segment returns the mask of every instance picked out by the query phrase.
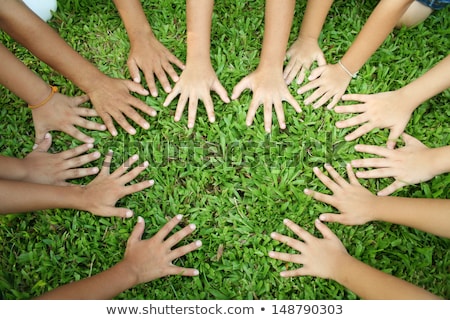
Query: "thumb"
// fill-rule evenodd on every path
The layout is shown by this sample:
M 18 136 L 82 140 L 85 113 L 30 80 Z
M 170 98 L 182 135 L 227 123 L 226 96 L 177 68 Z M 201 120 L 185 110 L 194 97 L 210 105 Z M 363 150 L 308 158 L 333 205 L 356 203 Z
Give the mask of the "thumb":
M 74 104 L 78 106 L 89 101 L 90 99 L 88 95 L 83 95 L 79 96 L 73 97 Z
M 321 233 L 325 239 L 336 239 L 337 237 L 327 226 L 318 219 L 315 220 L 315 225 L 316 227 Z
M 144 232 L 145 228 L 145 223 L 144 219 L 140 216 L 138 216 L 136 225 L 134 227 L 128 239 L 128 243 L 132 243 L 140 241 Z
M 321 66 L 314 69 L 310 74 L 308 78 L 309 81 L 312 81 L 320 77 L 323 72 L 326 65 L 325 66 Z
M 49 149 L 52 143 L 52 138 L 51 134 L 47 132 L 48 133 L 45 133 L 43 137 L 42 137 L 38 140 L 38 137 L 35 139 L 40 142 L 38 142 L 33 146 L 33 150 L 37 150 L 43 152 L 47 152 Z
M 395 127 L 391 129 L 388 137 L 387 146 L 388 149 L 393 150 L 395 147 L 398 139 L 402 133 L 403 130 L 399 130 L 399 128 Z
M 405 145 L 423 145 L 419 140 L 412 136 L 408 134 L 404 133 L 403 132 L 402 136 L 403 141 L 404 139 Z
M 133 82 L 138 83 L 142 82 L 141 81 L 139 69 L 134 59 L 128 61 L 128 68 L 130 73 L 131 79 L 132 77 Z

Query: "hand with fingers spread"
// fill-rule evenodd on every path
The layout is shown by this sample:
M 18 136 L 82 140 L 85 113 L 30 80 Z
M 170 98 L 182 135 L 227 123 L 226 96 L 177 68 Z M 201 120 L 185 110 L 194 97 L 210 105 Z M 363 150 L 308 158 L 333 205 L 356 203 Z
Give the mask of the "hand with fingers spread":
M 134 92 L 145 96 L 150 93 L 142 87 L 142 85 L 129 80 L 114 79 L 106 77 L 103 81 L 98 83 L 93 87 L 86 91 L 97 113 L 103 120 L 106 126 L 112 135 L 116 137 L 117 133 L 113 120 L 114 120 L 124 129 L 130 134 L 135 135 L 136 129 L 127 121 L 127 117 L 131 119 L 142 128 L 147 129 L 151 126 L 137 111 L 138 110 L 150 116 L 155 117 L 157 113 L 153 108 L 147 105 L 140 99 L 131 95 L 130 92 Z
M 167 107 L 178 95 L 179 97 L 174 118 L 176 122 L 180 121 L 186 105 L 188 105 L 188 128 L 193 128 L 196 120 L 197 110 L 199 100 L 202 101 L 206 109 L 208 118 L 212 124 L 215 120 L 214 106 L 211 96 L 211 90 L 217 93 L 224 103 L 230 103 L 226 90 L 219 81 L 210 63 L 203 62 L 205 63 L 188 63 L 185 69 L 182 73 L 179 80 L 176 84 L 172 91 L 166 98 L 163 105 Z
M 313 70 L 308 78 L 309 82 L 297 90 L 297 94 L 302 94 L 311 90 L 315 91 L 304 100 L 305 105 L 313 104 L 313 108 L 319 108 L 329 101 L 330 101 L 326 108 L 332 109 L 339 101 L 345 92 L 352 78 L 337 64 L 329 64 L 320 66 Z
M 97 117 L 98 115 L 94 109 L 82 107 L 78 106 L 90 100 L 86 95 L 71 98 L 56 92 L 52 99 L 44 105 L 38 108 L 32 110 L 32 115 L 36 134 L 35 141 L 41 141 L 46 133 L 54 130 L 64 132 L 73 137 L 85 143 L 94 143 L 95 139 L 85 134 L 75 127 L 77 126 L 91 130 L 97 130 L 102 131 L 106 130 L 106 126 L 102 124 L 87 120 L 86 117 Z
M 262 104 L 264 105 L 264 126 L 267 133 L 271 133 L 272 121 L 272 107 L 274 107 L 281 130 L 286 128 L 284 112 L 282 102 L 286 101 L 293 106 L 296 112 L 301 112 L 301 108 L 289 91 L 283 76 L 283 65 L 295 7 L 295 0 L 283 1 L 282 4 L 276 0 L 267 0 L 265 7 L 265 24 L 263 41 L 260 60 L 259 64 L 256 70 L 249 75 L 245 77 L 234 87 L 232 95 L 233 100 L 238 99 L 242 92 L 246 89 L 253 91 L 253 97 L 247 114 L 246 123 L 249 127 L 252 124 L 258 107 Z
M 349 255 L 341 242 L 333 232 L 324 224 L 317 219 L 315 223 L 316 228 L 322 233 L 323 239 L 316 238 L 308 232 L 288 219 L 284 219 L 284 224 L 298 236 L 299 240 L 280 234 L 275 232 L 271 234 L 271 238 L 285 244 L 293 249 L 298 251 L 298 254 L 292 254 L 270 251 L 269 256 L 275 259 L 302 265 L 300 268 L 281 272 L 280 276 L 285 277 L 305 276 L 307 275 L 319 277 L 327 279 L 333 279 L 336 270 L 341 269 L 340 260 Z
M 174 120 L 178 122 L 181 118 L 186 105 L 188 103 L 188 128 L 193 128 L 195 123 L 198 103 L 199 100 L 203 101 L 206 109 L 209 121 L 214 122 L 215 118 L 213 102 L 210 94 L 211 90 L 217 93 L 223 102 L 228 103 L 229 100 L 227 92 L 218 79 L 211 63 L 210 56 L 210 44 L 212 17 L 214 4 L 214 0 L 186 0 L 187 32 L 187 53 L 186 66 L 172 91 L 166 98 L 163 105 L 168 106 L 178 95 L 179 98 L 175 114 Z
M 153 97 L 157 97 L 158 93 L 155 81 L 155 75 L 158 80 L 167 94 L 171 91 L 171 87 L 167 74 L 174 82 L 178 82 L 178 75 L 173 66 L 174 65 L 183 70 L 185 65 L 177 58 L 162 44 L 156 38 L 148 21 L 140 1 L 138 0 L 114 0 L 116 7 L 119 12 L 128 34 L 130 41 L 131 48 L 127 63 L 133 81 L 137 83 L 141 83 L 140 69 L 143 72 L 150 92 Z
M 358 178 L 383 178 L 392 177 L 396 180 L 390 185 L 377 193 L 381 196 L 389 195 L 404 186 L 424 182 L 430 180 L 436 176 L 450 171 L 449 157 L 450 153 L 450 146 L 438 148 L 429 148 L 422 143 L 417 139 L 405 133 L 401 136 L 405 142 L 405 146 L 397 149 L 392 150 L 384 147 L 367 145 L 359 145 L 355 146 L 355 151 L 378 155 L 381 158 L 369 158 L 354 160 L 351 163 L 354 168 L 374 168 L 366 171 L 360 171 L 356 173 Z
M 34 146 L 34 150 L 23 159 L 1 157 L 0 179 L 5 179 L 51 185 L 68 186 L 72 185 L 67 180 L 75 179 L 97 174 L 99 170 L 97 167 L 83 168 L 83 166 L 93 161 L 97 160 L 100 156 L 100 152 L 86 153 L 94 146 L 91 144 L 85 144 L 66 151 L 55 154 L 47 153 L 52 143 L 52 136 L 48 133 L 44 135 L 44 139 Z
M 441 299 L 441 298 L 419 287 L 386 273 L 380 271 L 350 256 L 340 240 L 321 220 L 315 219 L 315 226 L 324 238 L 317 238 L 290 220 L 285 219 L 284 224 L 298 236 L 299 240 L 276 233 L 270 234 L 273 239 L 285 244 L 298 252 L 297 254 L 269 251 L 269 257 L 282 261 L 303 265 L 296 269 L 283 271 L 279 274 L 283 277 L 312 276 L 334 280 L 352 291 L 361 298 L 368 300 L 379 299 L 384 300 L 399 299 Z
M 286 57 L 290 60 L 284 69 L 283 76 L 288 85 L 297 77 L 296 83 L 300 85 L 303 83 L 307 71 L 309 71 L 313 63 L 317 62 L 318 66 L 323 66 L 327 64 L 323 53 L 318 44 L 317 39 L 313 38 L 307 38 L 299 37 L 292 45 L 287 52 Z
M 373 204 L 377 197 L 360 185 L 355 175 L 351 166 L 347 164 L 347 173 L 349 182 L 342 178 L 331 165 L 326 164 L 325 167 L 331 178 L 328 177 L 317 167 L 313 169 L 315 174 L 323 184 L 333 192 L 333 195 L 329 195 L 307 189 L 303 192 L 317 200 L 328 204 L 339 210 L 340 214 L 324 213 L 319 216 L 321 221 L 332 222 L 336 222 L 348 225 L 360 225 L 374 220 L 372 208 Z
M 36 299 L 66 299 L 75 300 L 84 299 L 97 300 L 112 299 L 120 293 L 137 285 L 170 275 L 195 276 L 199 274 L 197 269 L 174 266 L 173 261 L 201 247 L 202 243 L 198 240 L 186 245 L 174 248 L 178 244 L 195 230 L 195 225 L 191 224 L 173 234 L 169 235 L 182 219 L 182 215 L 177 215 L 161 228 L 159 232 L 149 239 L 142 239 L 145 227 L 144 219 L 140 216 L 128 240 L 123 260 L 105 271 L 91 277 L 64 285 L 41 295 Z
M 293 106 L 297 113 L 302 111 L 298 103 L 289 91 L 284 80 L 281 75 L 275 76 L 278 72 L 275 70 L 268 69 L 266 70 L 258 69 L 241 80 L 235 87 L 232 94 L 232 100 L 238 99 L 241 94 L 245 89 L 249 89 L 253 91 L 253 96 L 246 119 L 247 126 L 251 126 L 258 108 L 263 104 L 264 116 L 264 128 L 267 133 L 271 133 L 272 121 L 272 111 L 274 107 L 279 123 L 280 129 L 284 130 L 286 128 L 286 124 L 283 106 L 283 101 L 286 101 Z
M 356 139 L 376 128 L 389 128 L 390 132 L 387 143 L 388 148 L 393 149 L 397 140 L 403 132 L 410 118 L 412 113 L 415 108 L 411 108 L 402 95 L 395 91 L 371 95 L 349 94 L 342 97 L 342 101 L 357 101 L 362 103 L 345 106 L 344 105 L 335 107 L 335 113 L 360 113 L 356 116 L 336 123 L 336 128 L 346 128 L 361 125 L 360 127 L 345 137 L 345 141 L 351 141 Z
M 105 158 L 102 168 L 94 180 L 84 187 L 83 202 L 83 209 L 96 215 L 103 216 L 115 216 L 128 218 L 133 216 L 133 212 L 126 208 L 116 208 L 115 205 L 117 201 L 127 195 L 141 191 L 154 185 L 154 180 L 148 180 L 125 186 L 134 179 L 144 170 L 148 167 L 148 162 L 146 161 L 128 172 L 129 168 L 138 160 L 138 156 L 134 155 L 130 158 L 111 174 L 110 169 L 113 153 L 112 151 L 109 151 Z

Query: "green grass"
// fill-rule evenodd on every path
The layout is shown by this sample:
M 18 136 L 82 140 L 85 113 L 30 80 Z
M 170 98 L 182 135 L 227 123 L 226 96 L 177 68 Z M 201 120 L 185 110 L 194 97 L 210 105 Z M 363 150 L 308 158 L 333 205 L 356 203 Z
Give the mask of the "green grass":
M 254 124 L 247 129 L 244 119 L 252 96 L 248 91 L 227 106 L 214 94 L 217 122 L 209 124 L 203 106 L 199 107 L 195 129 L 187 130 L 187 113 L 178 124 L 173 121 L 176 103 L 166 108 L 161 106 L 166 96 L 161 87 L 159 97 L 141 99 L 158 110 L 158 117 L 150 119 L 151 127 L 132 136 L 121 130 L 115 139 L 105 132 L 90 132 L 96 139 L 96 149 L 105 154 L 109 148 L 116 151 L 112 166 L 116 167 L 133 153 L 139 153 L 141 160 L 150 160 L 151 166 L 136 180 L 151 178 L 157 183 L 151 189 L 123 198 L 117 206 L 127 206 L 146 219 L 146 237 L 150 237 L 172 216 L 183 213 L 186 223 L 195 223 L 198 229 L 185 242 L 201 239 L 203 247 L 178 260 L 175 264 L 198 268 L 201 274 L 196 278 L 170 277 L 137 286 L 119 295 L 119 299 L 358 299 L 354 294 L 333 281 L 309 277 L 282 279 L 278 272 L 290 266 L 267 257 L 268 250 L 288 250 L 268 236 L 273 231 L 288 233 L 281 220 L 287 217 L 314 233 L 313 221 L 320 213 L 336 210 L 303 195 L 305 187 L 329 193 L 312 172 L 312 167 L 331 163 L 343 175 L 345 162 L 361 157 L 353 148 L 356 143 L 383 145 L 389 133 L 385 130 L 376 130 L 353 142 L 346 143 L 343 138 L 351 129 L 335 129 L 334 122 L 347 117 L 322 108 L 317 110 L 303 105 L 303 114 L 297 115 L 291 107 L 286 105 L 287 130 L 280 131 L 276 123 L 270 136 L 264 132 L 262 110 L 258 111 Z M 4 299 L 28 299 L 63 284 L 101 272 L 120 260 L 135 219 L 102 218 L 77 210 L 48 210 L 0 217 L 0 296 Z M 450 298 L 449 274 L 450 266 L 449 241 L 438 237 L 405 227 L 386 223 L 371 223 L 361 226 L 351 227 L 334 224 L 330 225 L 352 255 L 376 268 L 423 287 L 440 296 Z M 411 29 L 395 30 L 359 72 L 359 77 L 351 82 L 348 93 L 373 93 L 398 89 L 418 77 L 448 54 L 450 23 L 448 9 L 434 14 L 423 24 Z M 126 62 L 129 46 L 126 32 L 111 0 L 93 1 L 61 1 L 55 17 L 49 22 L 69 44 L 109 76 L 129 78 Z M 264 1 L 236 1 L 216 1 L 213 23 L 211 57 L 219 78 L 229 93 L 240 79 L 256 68 L 262 41 Z M 337 0 L 324 27 L 321 44 L 328 61 L 335 62 L 344 53 L 378 1 Z M 23 157 L 32 150 L 34 135 L 31 115 L 24 102 L 2 87 L 1 99 L 0 152 L 5 155 Z M 156 35 L 175 55 L 184 61 L 186 54 L 185 1 L 148 1 L 144 2 L 147 15 Z M 449 90 L 425 102 L 414 114 L 406 130 L 431 148 L 450 144 L 449 114 Z M 60 86 L 63 93 L 70 95 L 82 94 L 78 88 L 35 58 L 6 35 L 1 34 L 2 41 L 25 63 L 48 82 Z M 411 197 L 450 198 L 450 177 L 446 173 L 426 183 L 403 188 L 394 195 Z M 80 144 L 64 134 L 55 132 L 51 152 L 59 152 Z M 290 43 L 296 39 L 306 3 L 298 0 Z M 388 185 L 393 179 L 360 181 L 374 193 Z M 292 84 L 291 91 L 301 104 L 305 97 L 296 95 L 297 85 Z M 89 183 L 91 177 L 73 183 Z

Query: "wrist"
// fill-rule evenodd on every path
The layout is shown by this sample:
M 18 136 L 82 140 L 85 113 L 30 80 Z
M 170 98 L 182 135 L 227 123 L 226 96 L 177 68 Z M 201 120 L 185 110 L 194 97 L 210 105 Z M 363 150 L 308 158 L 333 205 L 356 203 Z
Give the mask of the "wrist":
M 341 69 L 345 73 L 350 77 L 354 79 L 357 77 L 359 71 L 353 72 L 347 68 L 341 60 L 340 61 L 339 59 L 338 64 Z
M 53 97 L 56 92 L 58 92 L 58 88 L 55 86 L 50 86 L 50 90 L 49 94 L 47 91 L 47 96 L 44 98 L 43 98 L 38 102 L 34 104 L 29 104 L 28 107 L 33 110 L 41 107 L 47 104 Z
M 429 167 L 431 171 L 430 174 L 434 177 L 446 173 L 450 172 L 450 163 L 448 160 L 450 156 L 450 146 L 446 146 L 445 147 L 433 148 L 426 149 L 429 154 L 430 164 L 429 162 Z

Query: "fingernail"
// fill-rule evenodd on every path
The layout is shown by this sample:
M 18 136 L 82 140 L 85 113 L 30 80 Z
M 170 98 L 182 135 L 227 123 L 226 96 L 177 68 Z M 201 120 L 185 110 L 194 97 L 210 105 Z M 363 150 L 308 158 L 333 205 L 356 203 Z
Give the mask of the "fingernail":
M 126 213 L 126 217 L 129 218 L 131 218 L 133 216 L 133 212 L 130 210 L 129 209 Z M 139 223 L 139 219 L 138 217 L 138 221 Z
M 34 144 L 32 148 L 33 150 L 37 148 L 38 146 L 38 144 Z
M 98 173 L 99 171 L 100 170 L 96 167 L 95 167 L 91 169 L 93 173 Z
M 148 161 L 145 161 L 143 164 L 144 167 L 148 167 L 149 163 Z
M 86 145 L 88 149 L 89 149 L 93 148 L 93 144 L 91 143 L 89 143 Z
M 137 221 L 139 223 L 143 223 L 144 221 L 144 219 L 140 216 L 138 216 Z
M 131 156 L 132 160 L 137 160 L 139 158 L 137 154 L 133 155 L 132 158 Z
M 197 247 L 201 247 L 202 245 L 202 241 L 198 240 L 196 241 L 195 242 L 195 243 Z
M 289 223 L 290 220 L 288 219 L 284 219 L 283 222 L 285 224 Z
M 141 126 L 145 129 L 149 129 L 150 126 L 149 123 L 145 123 Z
M 136 83 L 140 83 L 140 79 L 136 77 L 132 79 L 134 80 L 133 81 Z
M 270 235 L 271 238 L 274 238 L 276 234 L 275 232 L 272 232 Z
M 196 225 L 195 224 L 191 224 L 189 225 L 190 229 L 195 230 L 196 229 Z
M 199 275 L 199 271 L 198 270 L 194 270 L 193 274 L 196 276 Z
M 154 180 L 149 180 L 150 187 L 151 186 L 155 185 L 154 184 Z
M 179 220 L 181 220 L 183 216 L 183 215 L 180 214 L 175 217 Z
M 44 137 L 46 139 L 48 139 L 52 136 L 48 133 L 46 133 Z
M 129 130 L 129 133 L 133 135 L 136 134 L 136 130 L 133 128 Z

